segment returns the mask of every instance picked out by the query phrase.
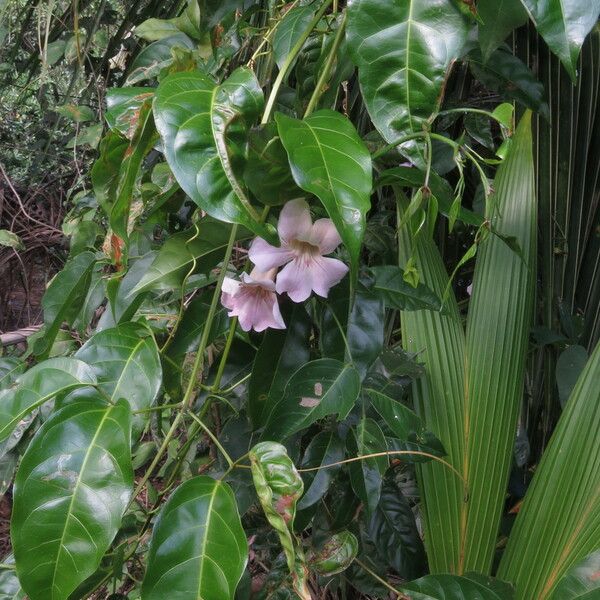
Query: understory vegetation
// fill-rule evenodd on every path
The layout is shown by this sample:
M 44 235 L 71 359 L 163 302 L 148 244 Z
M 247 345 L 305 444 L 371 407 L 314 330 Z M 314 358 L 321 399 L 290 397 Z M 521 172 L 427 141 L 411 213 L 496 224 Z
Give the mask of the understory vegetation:
M 0 494 L 0 600 L 226 600 L 392 598 L 419 600 L 592 600 L 600 597 L 600 118 L 596 107 L 600 90 L 600 0 L 187 0 L 124 2 L 113 0 L 0 0 Z

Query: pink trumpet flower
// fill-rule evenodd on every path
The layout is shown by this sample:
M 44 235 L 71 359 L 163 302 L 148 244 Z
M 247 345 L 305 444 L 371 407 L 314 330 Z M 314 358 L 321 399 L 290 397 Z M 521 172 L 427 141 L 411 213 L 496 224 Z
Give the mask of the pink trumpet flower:
M 275 291 L 274 277 L 276 268 L 264 273 L 255 268 L 250 274 L 242 273 L 240 282 L 226 277 L 223 282 L 221 302 L 225 308 L 229 309 L 229 317 L 237 316 L 241 327 L 245 332 L 253 328 L 258 333 L 268 328 L 284 329 L 286 326 L 281 315 Z
M 324 256 L 334 251 L 342 241 L 331 219 L 318 219 L 313 225 L 308 205 L 304 200 L 298 199 L 286 203 L 281 212 L 278 224 L 278 232 L 282 244 L 278 249 L 261 238 L 255 238 L 249 250 L 249 258 L 258 268 L 264 271 L 281 266 L 286 265 L 277 276 L 276 291 L 280 294 L 286 292 L 294 302 L 302 302 L 308 298 L 313 290 L 318 296 L 327 297 L 329 290 L 343 279 L 349 269 L 342 261 Z

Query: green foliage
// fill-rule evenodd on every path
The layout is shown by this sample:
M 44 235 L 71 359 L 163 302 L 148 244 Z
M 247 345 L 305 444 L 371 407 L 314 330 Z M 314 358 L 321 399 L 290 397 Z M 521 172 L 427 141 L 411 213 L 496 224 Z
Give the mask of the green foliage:
M 14 191 L 44 170 L 61 178 L 70 160 L 74 184 L 65 194 L 69 208 L 61 230 L 70 240 L 51 249 L 65 265 L 47 286 L 42 303 L 43 325 L 24 348 L 10 346 L 0 358 L 0 493 L 12 492 L 11 555 L 0 564 L 0 597 L 45 600 L 100 598 L 205 600 L 386 596 L 394 589 L 403 597 L 424 600 L 564 600 L 597 596 L 598 504 L 598 332 L 597 153 L 598 32 L 599 1 L 367 0 L 281 3 L 254 0 L 116 3 L 14 2 L 0 9 L 0 45 L 9 52 L 0 72 L 6 86 L 0 95 L 12 113 L 0 119 L 9 185 L 0 191 L 0 260 L 26 258 L 35 235 L 12 226 L 16 216 L 39 226 L 38 213 Z M 48 119 L 29 135 L 33 113 Z

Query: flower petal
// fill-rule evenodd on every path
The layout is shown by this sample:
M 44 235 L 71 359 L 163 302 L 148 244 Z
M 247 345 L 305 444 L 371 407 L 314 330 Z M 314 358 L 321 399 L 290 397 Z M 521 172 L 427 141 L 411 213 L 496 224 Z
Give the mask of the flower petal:
M 319 257 L 311 261 L 310 267 L 312 287 L 316 294 L 326 298 L 330 289 L 341 281 L 349 270 L 348 266 L 341 261 L 336 259 L 324 257 Z
M 240 286 L 240 282 L 234 279 L 227 277 L 225 277 L 223 281 L 222 288 L 223 292 L 229 295 L 235 295 L 239 290 Z
M 279 272 L 276 282 L 276 287 L 277 293 L 281 294 L 286 292 L 292 301 L 297 302 L 302 302 L 310 296 L 312 288 L 310 262 L 303 260 L 295 259 L 287 265 Z
M 240 325 L 244 331 L 255 329 L 258 333 L 270 327 L 278 329 L 286 328 L 280 313 L 276 295 L 273 291 L 265 294 L 258 286 L 244 289 L 243 297 L 239 303 L 236 311 Z
M 259 270 L 264 272 L 282 265 L 290 261 L 293 257 L 293 253 L 284 244 L 279 248 L 271 245 L 262 238 L 255 238 L 250 247 L 248 255 L 250 260 L 254 263 Z
M 281 211 L 278 223 L 278 232 L 282 243 L 289 242 L 295 239 L 306 240 L 310 234 L 312 226 L 312 220 L 310 214 L 309 206 L 305 200 L 297 199 L 286 203 Z
M 332 220 L 327 218 L 323 218 L 318 220 L 313 224 L 309 241 L 308 242 L 315 246 L 318 246 L 321 254 L 329 254 L 335 250 L 340 244 L 342 240 Z

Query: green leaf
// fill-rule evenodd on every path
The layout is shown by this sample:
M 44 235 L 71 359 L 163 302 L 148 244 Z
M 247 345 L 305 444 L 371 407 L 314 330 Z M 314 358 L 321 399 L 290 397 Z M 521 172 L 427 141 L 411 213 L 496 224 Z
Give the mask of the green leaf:
M 480 18 L 478 29 L 479 29 L 479 43 L 482 51 L 484 63 L 488 61 L 493 51 L 499 47 L 513 30 L 527 22 L 528 16 L 526 11 L 520 0 L 480 0 L 477 5 L 477 11 Z
M 56 41 L 48 43 L 46 53 L 46 57 L 48 65 L 52 66 L 62 58 L 64 54 L 67 44 L 65 40 L 56 40 Z
M 140 324 L 128 322 L 111 329 L 106 329 L 95 334 L 76 352 L 75 357 L 91 366 L 98 383 L 98 387 L 114 402 L 122 398 L 128 402 L 132 412 L 150 407 L 155 401 L 161 384 L 162 376 L 158 347 L 149 329 Z M 148 420 L 148 414 L 133 415 L 132 421 L 134 441 L 138 437 Z
M 8 230 L 4 229 L 0 229 L 0 246 L 8 247 L 13 248 L 16 250 L 24 250 L 25 246 L 19 236 L 12 232 Z
M 139 82 L 157 77 L 163 68 L 168 67 L 173 61 L 173 49 L 180 48 L 192 50 L 197 46 L 188 36 L 183 33 L 176 34 L 152 43 L 147 46 L 136 56 L 131 65 L 125 85 L 129 86 Z
M 499 576 L 515 583 L 518 600 L 555 598 L 552 590 L 559 589 L 561 577 L 588 555 L 598 549 L 597 531 L 600 527 L 600 505 L 598 498 L 600 487 L 600 445 L 597 440 L 600 422 L 600 343 L 590 357 L 573 390 L 540 463 L 537 468 L 514 526 L 498 572 Z M 597 592 L 591 592 L 590 599 L 597 597 Z M 531 565 L 532 569 L 524 569 L 525 564 Z
M 302 189 L 317 196 L 321 201 L 335 225 L 351 257 L 351 267 L 356 277 L 360 251 L 366 227 L 366 214 L 370 208 L 370 196 L 372 184 L 372 168 L 370 155 L 350 120 L 336 112 L 325 109 L 316 112 L 303 120 L 294 119 L 279 113 L 276 117 L 279 134 L 288 155 L 294 179 Z
M 515 100 L 544 116 L 548 115 L 548 107 L 545 97 L 545 91 L 543 85 L 536 79 L 534 75 L 520 59 L 504 49 L 499 49 L 493 52 L 488 62 L 484 62 L 480 50 L 474 50 L 469 53 L 468 59 L 470 67 L 475 77 L 481 81 L 486 87 L 501 94 L 504 99 Z
M 276 123 L 271 122 L 250 132 L 249 137 L 248 159 L 244 171 L 244 180 L 249 189 L 261 203 L 270 206 L 280 205 L 290 200 L 303 197 L 304 193 L 296 184 L 292 175 L 287 154 L 277 133 Z
M 496 236 L 489 236 L 479 244 L 478 257 L 475 269 L 466 332 L 466 355 L 465 416 L 468 435 L 462 471 L 467 480 L 469 499 L 466 509 L 462 542 L 464 561 L 463 569 L 488 573 L 492 564 L 500 521 L 505 502 L 506 484 L 511 466 L 517 420 L 522 403 L 525 362 L 529 333 L 532 326 L 536 251 L 536 201 L 532 150 L 531 113 L 527 111 L 517 127 L 509 153 L 498 169 L 494 182 L 495 195 L 493 213 L 488 215 L 492 229 L 502 235 L 515 237 L 522 250 L 522 258 Z
M 129 297 L 150 290 L 179 290 L 186 276 L 194 272 L 207 273 L 222 260 L 231 234 L 231 226 L 210 218 L 205 218 L 198 223 L 199 233 L 195 228 L 178 233 L 169 237 L 159 251 L 156 257 L 141 279 L 129 293 Z M 248 237 L 248 232 L 239 228 L 237 239 Z
M 146 155 L 152 148 L 156 140 L 156 133 L 150 99 L 144 101 L 136 116 L 134 130 L 129 146 L 125 150 L 119 172 L 119 180 L 116 187 L 114 200 L 110 213 L 110 224 L 115 234 L 124 240 L 128 240 L 128 226 L 134 185 L 143 160 Z
M 342 460 L 344 456 L 344 443 L 334 431 L 321 431 L 311 441 L 306 449 L 302 462 L 302 468 L 310 468 L 329 465 Z M 298 509 L 301 510 L 312 506 L 326 494 L 331 482 L 340 467 L 331 467 L 303 474 L 305 492 L 298 504 Z
M 521 0 L 526 8 L 538 31 L 555 55 L 559 58 L 574 82 L 576 78 L 576 71 L 579 54 L 585 38 L 597 22 L 600 11 L 600 0 Z
M 67 262 L 63 269 L 56 275 L 50 283 L 42 299 L 42 305 L 44 313 L 44 335 L 37 340 L 34 347 L 34 353 L 45 358 L 48 354 L 61 326 L 65 322 L 72 325 L 80 311 L 84 300 L 87 294 L 93 268 L 97 259 L 93 252 L 86 251 L 79 254 Z
M 372 405 L 392 432 L 395 438 L 405 444 L 404 450 L 414 450 L 429 452 L 437 455 L 444 454 L 442 444 L 424 426 L 423 422 L 412 410 L 381 392 L 371 388 L 364 389 L 371 400 Z
M 0 441 L 5 440 L 19 423 L 31 412 L 56 396 L 83 387 L 93 385 L 97 382 L 92 368 L 78 359 L 66 358 L 53 358 L 39 363 L 18 377 L 11 388 L 4 390 L 1 394 L 0 409 Z
M 422 132 L 428 120 L 438 109 L 447 72 L 453 60 L 459 57 L 467 34 L 466 22 L 456 4 L 450 0 L 356 0 L 348 5 L 347 37 L 349 48 L 359 69 L 359 79 L 364 101 L 372 121 L 385 140 L 390 143 L 405 135 Z M 422 156 L 414 151 L 415 141 L 399 146 L 418 162 L 423 162 Z
M 144 87 L 115 87 L 106 90 L 106 99 L 107 109 L 105 113 L 105 118 L 110 128 L 115 129 L 121 133 L 129 139 L 132 139 L 138 124 L 141 109 L 145 102 L 152 99 L 154 92 L 154 88 Z
M 157 89 L 154 104 L 154 115 L 157 127 L 162 139 L 167 160 L 175 177 L 182 188 L 200 208 L 218 220 L 243 225 L 261 237 L 274 238 L 271 230 L 259 222 L 259 216 L 250 202 L 239 178 L 239 174 L 243 168 L 247 130 L 262 110 L 264 101 L 262 91 L 253 72 L 247 68 L 238 68 L 225 82 L 218 86 L 207 76 L 199 72 L 174 73 L 163 80 Z
M 561 406 L 564 407 L 574 387 L 579 376 L 583 370 L 588 359 L 588 352 L 583 346 L 577 345 L 567 347 L 559 356 L 556 365 L 556 378 Z
M 158 41 L 181 32 L 175 23 L 175 19 L 164 19 L 150 18 L 135 27 L 134 34 L 138 37 L 151 42 Z
M 0 358 L 0 390 L 4 389 L 11 385 L 15 379 L 25 371 L 27 367 L 26 363 L 19 358 L 7 356 Z
M 442 307 L 441 301 L 433 291 L 424 284 L 419 283 L 415 288 L 404 280 L 404 271 L 401 267 L 390 265 L 377 267 L 372 267 L 371 271 L 375 278 L 372 289 L 377 294 L 383 299 L 387 307 L 408 311 L 413 310 L 424 310 L 440 311 Z
M 138 259 L 129 261 L 128 269 L 123 279 L 110 279 L 107 285 L 107 292 L 108 304 L 100 319 L 96 330 L 99 331 L 131 320 L 146 297 L 146 292 L 132 293 L 132 291 L 147 272 L 149 268 L 156 258 L 158 252 L 150 251 Z
M 468 573 L 463 576 L 447 575 L 428 575 L 404 585 L 400 588 L 409 600 L 513 600 L 514 592 L 509 584 L 475 573 Z
M 119 170 L 123 160 L 125 152 L 129 145 L 128 140 L 117 131 L 109 131 L 104 137 L 100 143 L 99 150 L 100 154 L 98 158 L 94 163 L 91 170 L 91 179 L 94 193 L 98 202 L 102 207 L 106 214 L 110 215 L 111 204 L 116 193 L 117 186 L 119 182 Z
M 351 297 L 348 280 L 344 279 L 341 283 L 332 290 L 328 296 L 327 305 L 322 317 L 320 340 L 324 356 L 352 363 L 363 379 L 369 368 L 381 353 L 384 341 L 384 330 L 385 314 L 382 300 L 359 283 L 356 289 L 356 293 Z
M 426 561 L 425 552 L 416 524 L 413 512 L 408 502 L 394 481 L 386 479 L 382 487 L 379 502 L 369 521 L 368 528 L 368 535 L 374 544 L 381 559 L 388 563 L 403 579 L 410 579 L 423 573 Z
M 600 590 L 600 577 L 597 576 L 600 571 L 600 550 L 597 550 L 570 568 L 560 580 L 554 591 L 550 597 L 550 600 L 593 600 L 597 597 Z
M 310 3 L 308 5 L 302 6 L 296 6 L 287 11 L 275 31 L 272 42 L 274 59 L 280 69 L 290 54 L 291 50 L 301 37 L 307 28 L 315 13 L 315 5 Z
M 328 577 L 343 571 L 351 564 L 358 553 L 359 546 L 357 538 L 349 530 L 344 530 L 331 536 L 326 542 L 323 547 L 311 554 L 308 559 L 311 566 L 321 575 Z
M 280 400 L 287 382 L 297 369 L 306 364 L 310 360 L 309 341 L 312 324 L 310 317 L 302 304 L 294 304 L 290 306 L 282 305 L 282 315 L 287 326 L 284 330 L 269 329 L 265 332 L 263 340 L 256 353 L 248 388 L 248 413 L 255 429 L 264 426 L 274 405 Z
M 163 507 L 153 530 L 147 568 L 142 587 L 142 600 L 161 600 L 178 597 L 192 600 L 233 600 L 238 583 L 246 566 L 248 551 L 246 539 L 233 493 L 226 483 L 203 475 L 188 480 L 177 488 Z
M 356 494 L 365 505 L 368 514 L 372 515 L 379 501 L 382 483 L 382 477 L 388 466 L 388 456 L 377 456 L 349 463 L 348 467 L 352 486 Z M 364 417 L 355 429 L 350 430 L 347 440 L 347 447 L 349 455 L 353 458 L 376 453 L 386 452 L 388 448 L 385 436 L 375 421 Z
M 24 455 L 15 481 L 11 533 L 18 575 L 30 600 L 66 600 L 74 589 L 95 571 L 116 535 L 132 492 L 133 477 L 130 452 L 130 412 L 127 402 L 120 401 L 115 405 L 107 406 L 99 402 L 79 402 L 67 406 L 55 414 L 41 427 Z
M 296 432 L 302 430 L 319 419 L 337 412 L 339 420 L 345 418 L 352 408 L 360 392 L 360 378 L 358 373 L 351 365 L 345 365 L 339 361 L 325 358 L 309 362 L 298 369 L 288 381 L 281 400 L 272 407 L 262 439 L 271 439 L 282 440 Z

